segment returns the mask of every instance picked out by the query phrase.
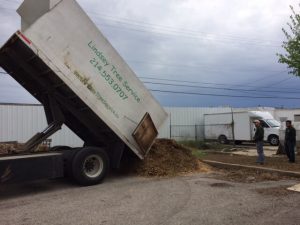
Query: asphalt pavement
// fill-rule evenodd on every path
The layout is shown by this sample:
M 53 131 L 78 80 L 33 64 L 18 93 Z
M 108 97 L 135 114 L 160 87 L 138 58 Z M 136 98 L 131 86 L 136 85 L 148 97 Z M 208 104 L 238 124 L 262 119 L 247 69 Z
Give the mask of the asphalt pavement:
M 247 225 L 300 225 L 300 193 L 285 190 L 286 187 L 296 184 L 298 182 L 290 180 L 272 181 L 256 183 L 235 183 L 217 179 L 214 175 L 204 174 L 196 174 L 187 176 L 171 178 L 150 178 L 115 176 L 111 176 L 99 185 L 87 187 L 79 187 L 66 180 L 40 181 L 30 183 L 0 186 L 0 225 L 7 225 L 114 225 L 228 225 L 242 224 Z

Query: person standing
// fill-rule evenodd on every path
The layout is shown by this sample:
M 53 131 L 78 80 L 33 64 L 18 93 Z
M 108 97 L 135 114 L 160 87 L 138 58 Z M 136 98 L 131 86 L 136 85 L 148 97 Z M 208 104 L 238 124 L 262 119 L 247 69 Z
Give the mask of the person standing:
M 296 130 L 292 125 L 292 124 L 291 120 L 287 120 L 286 123 L 285 137 L 285 141 L 284 144 L 286 153 L 290 163 L 295 163 L 295 154 L 296 136 Z
M 264 130 L 259 120 L 255 120 L 253 121 L 254 123 L 256 128 L 254 137 L 253 138 L 256 143 L 257 152 L 258 156 L 257 163 L 261 164 L 262 165 L 264 164 L 265 160 L 264 152 L 263 148 L 264 134 Z

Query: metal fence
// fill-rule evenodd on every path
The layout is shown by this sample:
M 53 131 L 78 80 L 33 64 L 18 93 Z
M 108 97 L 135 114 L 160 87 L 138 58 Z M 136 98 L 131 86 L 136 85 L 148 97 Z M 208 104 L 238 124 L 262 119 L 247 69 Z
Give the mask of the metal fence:
M 217 139 L 219 134 L 226 134 L 227 138 L 232 138 L 232 124 L 211 124 L 209 125 L 170 125 L 170 137 L 171 139 L 180 140 L 204 140 L 205 138 L 205 131 L 207 136 L 211 139 Z
M 170 137 L 171 139 L 182 140 L 203 140 L 204 138 L 204 125 L 170 125 Z

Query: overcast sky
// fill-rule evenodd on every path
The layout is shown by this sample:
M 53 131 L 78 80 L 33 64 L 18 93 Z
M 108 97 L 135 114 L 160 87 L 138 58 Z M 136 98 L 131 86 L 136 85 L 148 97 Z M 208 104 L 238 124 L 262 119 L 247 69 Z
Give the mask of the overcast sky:
M 165 1 L 149 0 L 78 0 L 80 4 L 103 33 L 160 102 L 166 106 L 219 106 L 223 105 L 237 107 L 260 106 L 285 107 L 300 107 L 300 79 L 288 74 L 286 65 L 279 64 L 276 53 L 282 52 L 281 44 L 285 37 L 280 28 L 285 27 L 291 13 L 288 5 L 294 5 L 297 11 L 300 11 L 298 0 L 172 0 Z M 20 18 L 15 11 L 22 1 L 18 0 L 0 0 L 0 46 L 4 43 L 13 33 L 20 28 Z M 0 102 L 36 103 L 35 99 L 7 75 L 0 74 Z

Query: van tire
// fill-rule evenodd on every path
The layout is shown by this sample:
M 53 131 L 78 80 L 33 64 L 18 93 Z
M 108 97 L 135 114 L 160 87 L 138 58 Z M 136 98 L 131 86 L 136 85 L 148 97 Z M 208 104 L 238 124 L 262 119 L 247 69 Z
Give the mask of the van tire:
M 77 183 L 84 186 L 94 185 L 100 183 L 104 179 L 108 172 L 109 168 L 109 158 L 106 152 L 102 149 L 94 147 L 85 147 L 80 150 L 75 156 L 72 162 L 72 176 Z
M 218 138 L 219 143 L 222 144 L 227 144 L 228 142 L 228 140 L 226 136 L 224 135 L 220 135 Z
M 269 141 L 270 145 L 274 146 L 278 146 L 279 144 L 279 137 L 276 135 L 270 135 L 268 138 L 268 143 Z

